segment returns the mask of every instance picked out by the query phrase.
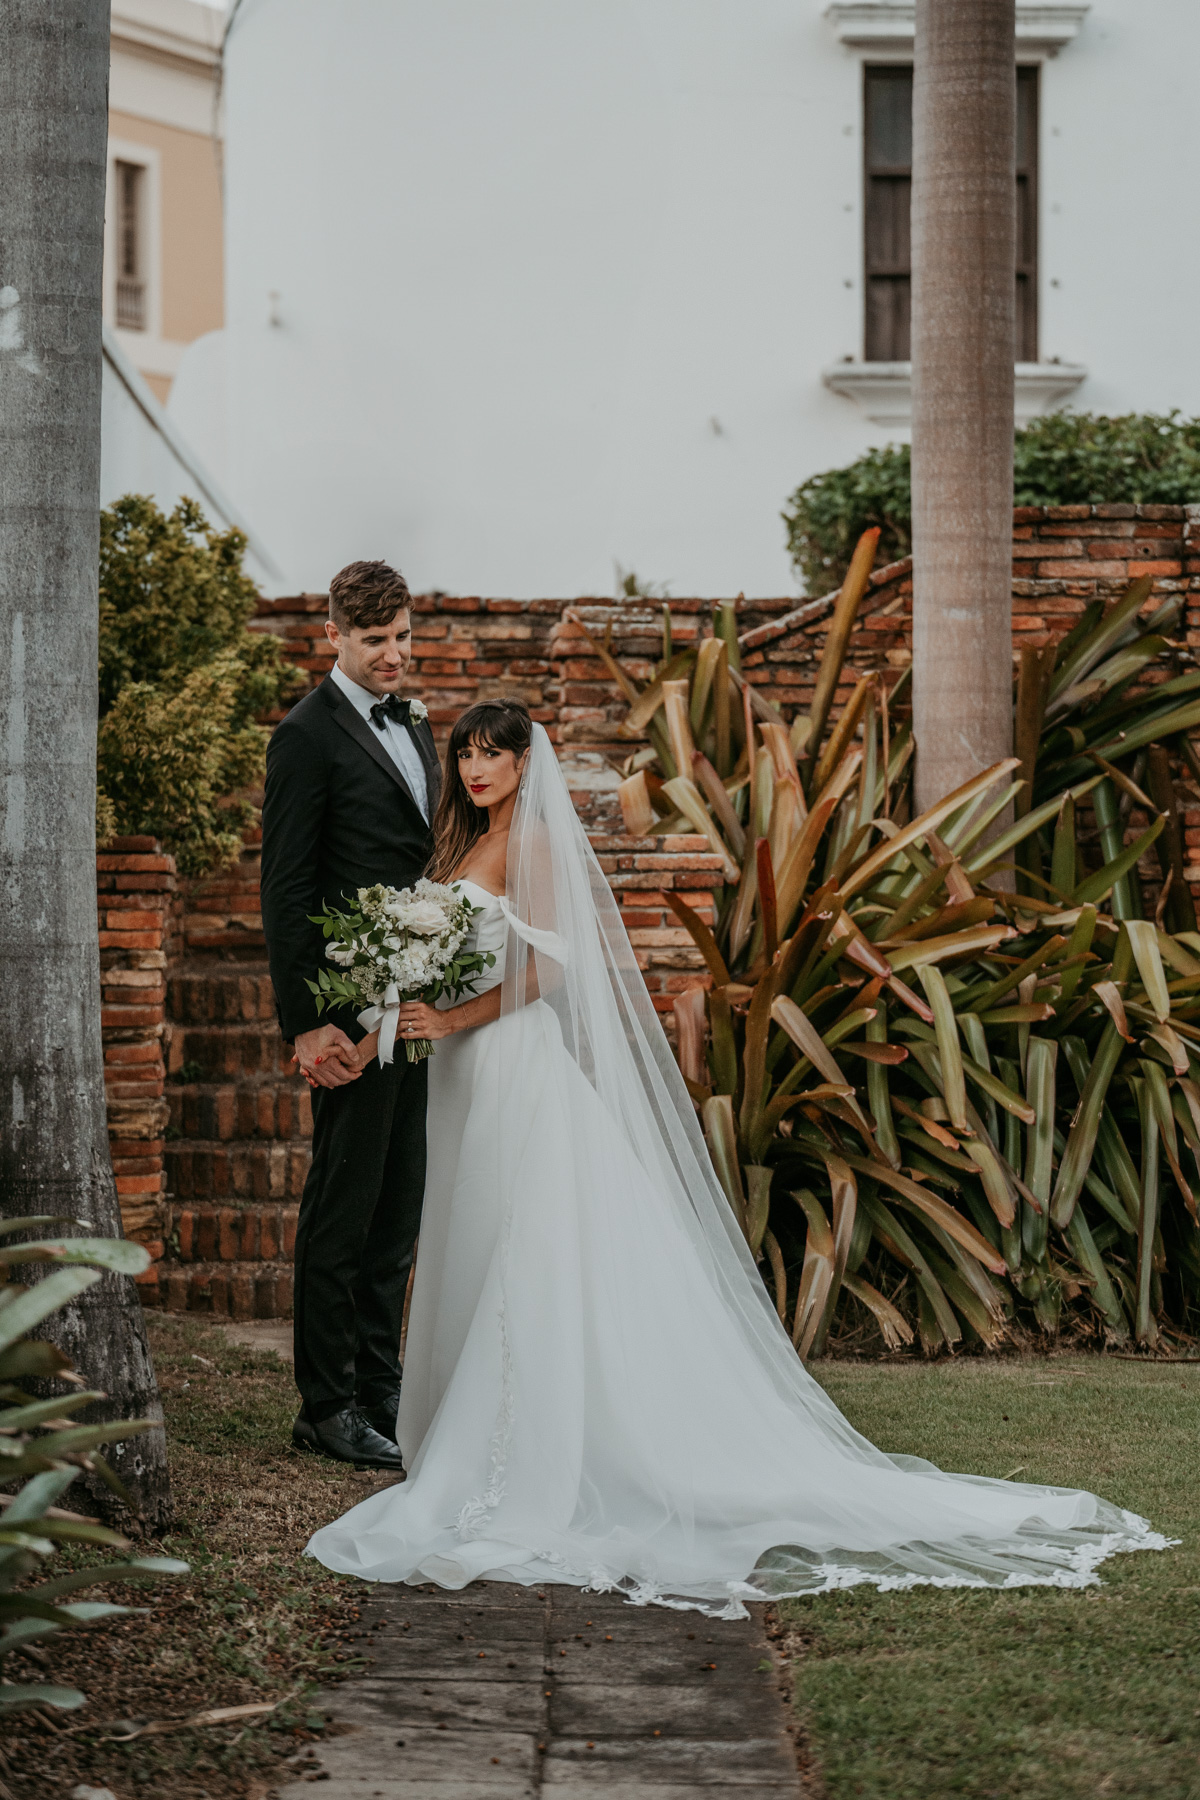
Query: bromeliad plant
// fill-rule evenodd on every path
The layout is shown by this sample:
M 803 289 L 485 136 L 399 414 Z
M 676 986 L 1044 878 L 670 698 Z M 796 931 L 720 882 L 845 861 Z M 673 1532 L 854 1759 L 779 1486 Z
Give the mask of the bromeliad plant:
M 101 1601 L 67 1599 L 70 1594 L 102 1584 L 139 1582 L 187 1574 L 188 1564 L 164 1557 L 123 1557 L 29 1586 L 29 1577 L 64 1544 L 92 1545 L 127 1553 L 129 1542 L 97 1521 L 54 1506 L 83 1468 L 95 1473 L 128 1505 L 130 1497 L 99 1453 L 99 1446 L 153 1428 L 151 1419 L 80 1425 L 69 1413 L 106 1397 L 84 1389 L 61 1350 L 27 1334 L 108 1271 L 139 1274 L 150 1260 L 143 1246 L 121 1240 L 53 1237 L 15 1244 L 0 1242 L 0 1487 L 0 1679 L 0 1716 L 28 1707 L 76 1708 L 85 1703 L 84 1693 L 58 1684 L 12 1680 L 10 1657 L 65 1629 L 130 1611 L 128 1607 Z M 78 1388 L 71 1398 L 37 1398 L 21 1385 L 30 1378 L 53 1379 Z M 39 1217 L 0 1222 L 0 1239 L 70 1221 Z M 14 1269 L 49 1264 L 54 1271 L 29 1288 L 12 1278 Z
M 1164 1330 L 1186 1330 L 1200 1309 L 1200 941 L 1184 877 L 1175 779 L 1198 768 L 1186 734 L 1200 723 L 1200 674 L 1147 683 L 1166 663 L 1180 603 L 1174 598 L 1142 621 L 1150 582 L 1138 582 L 1112 607 L 1091 607 L 1059 646 L 1024 654 L 1015 698 L 1017 755 L 982 773 L 918 817 L 910 817 L 911 725 L 897 715 L 904 687 L 861 678 L 830 727 L 835 693 L 879 534 L 862 537 L 833 613 L 810 710 L 788 725 L 740 675 L 733 607 L 718 608 L 712 636 L 675 654 L 667 615 L 661 664 L 642 689 L 602 644 L 596 645 L 630 702 L 626 730 L 650 739 L 629 761 L 620 796 L 630 832 L 702 832 L 724 869 L 712 928 L 676 896 L 665 896 L 705 958 L 713 983 L 676 1003 L 678 1051 L 724 1189 L 803 1357 L 871 1322 L 889 1347 L 949 1348 L 965 1338 L 991 1346 L 1020 1329 L 1057 1330 L 1063 1322 L 1152 1345 Z M 1148 918 L 1137 865 L 1156 849 L 1162 890 Z

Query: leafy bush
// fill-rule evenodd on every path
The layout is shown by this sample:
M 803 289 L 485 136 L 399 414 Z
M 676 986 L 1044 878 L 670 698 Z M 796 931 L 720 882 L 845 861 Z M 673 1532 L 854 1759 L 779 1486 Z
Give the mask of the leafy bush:
M 710 636 L 661 665 L 644 688 L 622 669 L 630 737 L 646 730 L 651 744 L 631 757 L 620 797 L 630 833 L 701 831 L 725 865 L 713 928 L 669 891 L 665 897 L 702 953 L 713 981 L 676 1000 L 678 1058 L 703 1121 L 717 1175 L 802 1356 L 821 1352 L 831 1328 L 858 1332 L 868 1320 L 893 1348 L 918 1336 L 928 1351 L 1071 1326 L 1151 1346 L 1172 1331 L 1193 1329 L 1200 1309 L 1200 938 L 1185 877 L 1176 784 L 1194 771 L 1187 734 L 1200 726 L 1200 673 L 1172 675 L 1170 634 L 1180 622 L 1182 595 L 1140 619 L 1152 582 L 1144 577 L 1108 609 L 1096 603 L 1058 646 L 1025 652 L 1014 698 L 1017 756 L 979 774 L 918 818 L 910 817 L 913 740 L 896 685 L 884 710 L 878 677 L 863 677 L 839 715 L 831 707 L 875 548 L 869 532 L 857 549 L 827 634 L 810 713 L 787 724 L 738 674 L 725 608 Z M 1153 850 L 1162 880 L 1157 907 L 1138 885 L 1138 864 Z
M 235 529 L 222 532 L 210 527 L 198 505 L 184 498 L 167 517 L 145 496 L 126 496 L 101 515 L 99 711 L 97 830 L 99 837 L 146 834 L 159 837 L 185 873 L 195 875 L 236 859 L 256 809 L 237 793 L 260 780 L 268 733 L 254 719 L 287 698 L 298 681 L 272 636 L 247 630 L 258 592 L 241 567 L 246 538 Z
M 1182 418 L 1174 411 L 1167 415 L 1133 414 L 1114 417 L 1060 412 L 1043 416 L 1015 433 L 1014 502 L 1018 505 L 1133 503 L 1186 504 L 1200 500 L 1200 420 Z M 861 532 L 876 526 L 880 529 L 880 560 L 886 563 L 910 554 L 910 451 L 906 444 L 871 450 L 850 466 L 815 475 L 795 490 L 783 515 L 791 557 L 808 594 L 824 594 L 840 585 Z
M 97 1451 L 100 1445 L 153 1428 L 151 1420 L 81 1425 L 67 1414 L 106 1397 L 100 1392 L 83 1390 L 66 1357 L 52 1344 L 29 1337 L 30 1330 L 108 1272 L 139 1274 L 150 1258 L 142 1246 L 121 1240 L 58 1237 L 0 1247 L 0 1484 L 29 1477 L 16 1495 L 5 1493 L 0 1521 L 0 1639 L 0 1716 L 29 1707 L 76 1708 L 85 1702 L 82 1692 L 54 1684 L 12 1681 L 5 1658 L 42 1638 L 131 1609 L 102 1601 L 69 1601 L 66 1595 L 110 1582 L 131 1583 L 187 1574 L 189 1565 L 169 1558 L 139 1557 L 93 1566 L 30 1587 L 27 1578 L 65 1542 L 128 1552 L 129 1542 L 94 1520 L 57 1509 L 54 1504 L 82 1469 L 94 1470 L 125 1500 L 129 1497 Z M 22 1389 L 19 1382 L 30 1377 L 71 1382 L 81 1389 L 70 1397 L 39 1398 Z M 0 1238 L 66 1222 L 44 1216 L 0 1222 Z M 29 1288 L 11 1279 L 14 1267 L 56 1265 L 52 1273 Z
M 795 490 L 783 515 L 789 552 L 805 592 L 816 597 L 838 588 L 843 580 L 855 545 L 864 530 L 876 528 L 880 531 L 880 562 L 887 564 L 910 554 L 911 496 L 910 452 L 908 444 L 873 448 L 849 466 L 814 475 Z

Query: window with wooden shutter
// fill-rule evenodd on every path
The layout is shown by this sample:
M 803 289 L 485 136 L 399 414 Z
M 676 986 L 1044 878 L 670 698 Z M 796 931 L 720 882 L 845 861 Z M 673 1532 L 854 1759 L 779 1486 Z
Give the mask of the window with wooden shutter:
M 912 117 L 912 66 L 866 65 L 864 90 L 865 360 L 886 362 L 910 360 Z M 1038 67 L 1022 66 L 1017 69 L 1016 316 L 1016 361 L 1037 361 L 1037 201 Z
M 911 252 L 910 219 L 912 160 L 912 66 L 865 68 L 865 358 L 869 361 L 907 361 L 910 353 Z
M 1016 196 L 1016 361 L 1035 362 L 1038 356 L 1037 311 L 1038 191 L 1038 121 L 1039 71 L 1036 66 L 1020 66 L 1017 71 Z

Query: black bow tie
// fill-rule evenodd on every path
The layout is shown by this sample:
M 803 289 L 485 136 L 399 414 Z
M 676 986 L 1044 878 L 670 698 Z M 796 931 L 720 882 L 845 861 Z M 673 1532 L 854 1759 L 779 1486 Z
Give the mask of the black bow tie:
M 410 715 L 410 701 L 389 693 L 370 707 L 370 716 L 372 721 L 381 731 L 385 729 L 387 719 L 390 718 L 402 725 L 408 724 Z

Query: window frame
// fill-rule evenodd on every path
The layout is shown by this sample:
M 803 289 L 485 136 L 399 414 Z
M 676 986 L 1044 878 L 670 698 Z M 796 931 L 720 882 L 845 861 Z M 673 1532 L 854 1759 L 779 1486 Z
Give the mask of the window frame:
M 131 350 L 161 336 L 161 160 L 158 150 L 129 140 L 110 138 L 108 147 L 105 210 L 103 312 L 105 323 L 116 329 Z M 143 323 L 138 327 L 118 324 L 117 287 L 120 277 L 121 201 L 117 166 L 124 164 L 141 170 L 139 205 L 139 249 L 142 263 Z

